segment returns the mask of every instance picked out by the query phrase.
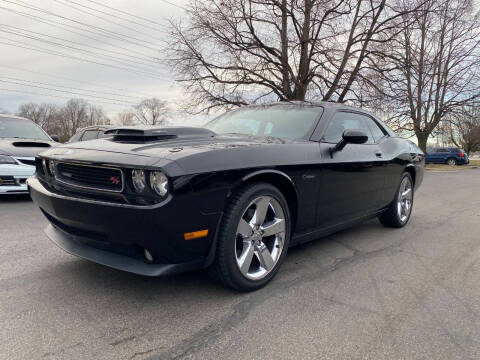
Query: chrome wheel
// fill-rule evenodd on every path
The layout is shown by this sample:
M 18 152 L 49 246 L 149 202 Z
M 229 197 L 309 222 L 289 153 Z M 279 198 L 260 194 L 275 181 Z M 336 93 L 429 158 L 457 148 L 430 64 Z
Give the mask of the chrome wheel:
M 450 159 L 448 159 L 447 164 L 451 166 L 457 165 L 456 164 L 456 160 L 452 158 Z
M 284 212 L 279 202 L 272 197 L 268 196 L 260 196 L 251 202 L 244 212 L 239 222 L 237 229 L 235 245 L 235 252 L 237 265 L 242 275 L 251 280 L 258 280 L 262 279 L 272 271 L 280 258 L 284 248 L 284 244 L 286 228 L 286 224 Z
M 413 198 L 413 194 L 412 183 L 409 177 L 405 176 L 402 181 L 399 188 L 397 207 L 397 211 L 399 219 L 404 224 L 408 219 L 412 208 Z

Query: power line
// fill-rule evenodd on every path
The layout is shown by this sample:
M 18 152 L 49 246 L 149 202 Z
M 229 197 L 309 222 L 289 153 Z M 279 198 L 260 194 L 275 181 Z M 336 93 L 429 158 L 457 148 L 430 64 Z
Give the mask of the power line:
M 183 6 L 170 2 L 172 1 L 164 0 L 159 0 L 163 2 L 171 5 L 186 11 L 190 11 L 188 9 Z
M 26 8 L 32 10 L 63 19 L 80 25 L 86 27 L 95 29 L 102 32 L 113 34 L 121 38 L 127 38 L 144 43 L 156 46 L 154 43 L 127 35 L 109 30 L 96 26 L 87 24 L 80 21 L 63 16 L 50 11 L 48 11 L 38 7 L 28 5 L 24 1 L 20 0 L 16 0 L 17 2 L 12 1 L 8 0 L 1 0 L 8 3 Z
M 21 71 L 34 74 L 41 75 L 47 77 L 65 80 L 71 81 L 75 83 L 81 83 L 89 85 L 91 85 L 91 83 L 62 76 L 54 75 L 36 71 L 23 69 L 23 68 L 14 67 L 5 65 L 0 65 L 0 67 Z M 103 85 L 96 84 L 94 84 L 98 87 L 111 90 L 123 92 L 129 92 L 133 94 L 131 91 L 124 89 L 119 88 L 115 88 Z M 140 94 L 144 94 L 138 98 L 153 97 L 155 95 L 140 92 L 137 93 Z
M 132 96 L 115 93 L 108 92 L 88 89 L 84 89 L 80 88 L 61 85 L 56 84 L 39 82 L 30 80 L 26 80 L 12 77 L 4 76 L 0 75 L 0 78 L 16 81 L 21 81 L 23 82 L 36 84 L 56 87 L 59 88 L 63 88 L 67 89 L 83 91 L 91 93 L 96 93 L 116 96 L 125 97 L 133 99 L 144 99 L 144 97 Z
M 143 20 L 150 23 L 159 25 L 163 26 L 163 25 L 159 23 L 141 16 L 131 14 L 131 13 L 103 4 L 93 0 L 85 0 L 87 1 L 111 10 L 130 16 L 138 19 Z
M 156 71 L 153 65 L 149 64 L 128 59 L 124 59 L 105 54 L 100 54 L 92 51 L 71 46 L 51 41 L 26 34 L 23 34 L 6 30 L 0 30 L 2 32 L 29 39 L 34 40 L 45 43 L 49 45 L 71 50 L 72 49 L 88 55 L 92 55 L 95 57 L 100 57 L 108 61 L 111 61 L 119 63 L 123 65 L 129 66 L 133 69 L 141 71 L 145 71 L 150 72 Z M 32 31 L 20 29 L 21 31 L 30 32 Z M 150 68 L 146 68 L 138 65 L 144 65 Z M 42 36 L 50 36 L 39 34 Z
M 83 32 L 87 32 L 95 35 L 104 37 L 115 40 L 120 40 L 131 44 L 135 46 L 145 48 L 152 51 L 158 52 L 158 50 L 148 46 L 133 42 L 129 40 L 121 39 L 117 37 L 102 33 L 100 33 L 86 29 L 80 28 L 79 27 L 67 24 L 57 21 L 43 18 L 39 16 L 16 10 L 0 6 L 0 9 L 11 12 L 17 15 L 22 16 L 41 23 L 57 28 L 98 42 L 98 39 L 84 34 L 79 32 L 68 29 L 68 28 L 72 28 Z M 115 47 L 125 50 L 130 51 L 132 50 L 130 49 L 115 45 Z M 141 52 L 140 54 L 148 57 L 149 56 Z M 103 41 L 107 45 L 112 46 L 112 45 Z
M 54 0 L 54 1 L 83 13 L 97 18 L 109 23 L 113 24 L 138 33 L 144 35 L 148 36 L 156 40 L 163 41 L 163 40 L 149 34 L 130 27 L 117 22 L 115 22 L 104 17 L 96 14 L 89 11 L 84 10 L 73 5 L 69 3 L 78 4 L 78 3 L 72 1 L 68 2 L 65 2 L 61 0 Z M 78 5 L 81 7 L 86 7 L 83 5 Z
M 63 93 L 74 95 L 81 96 L 91 97 L 97 99 L 113 101 L 120 103 L 122 103 L 132 105 L 136 105 L 136 103 L 128 101 L 124 101 L 119 99 L 110 98 L 99 96 L 90 95 L 81 93 L 57 89 L 41 86 L 29 84 L 25 84 L 13 81 L 5 80 L 1 80 L 0 78 L 0 82 L 5 83 L 23 86 L 35 87 L 36 88 L 48 90 Z
M 4 88 L 0 88 L 0 90 L 19 93 L 24 94 L 45 96 L 50 98 L 52 97 L 56 98 L 69 99 L 73 99 L 70 97 L 58 95 L 48 94 L 21 90 Z M 103 101 L 95 101 L 88 99 L 87 100 L 92 103 L 97 104 L 104 104 L 122 106 L 125 108 L 125 105 L 122 103 L 115 103 Z
M 0 42 L 2 44 L 14 47 L 22 48 L 43 53 L 71 59 L 86 62 L 103 66 L 110 68 L 120 69 L 121 70 L 139 74 L 146 76 L 153 77 L 160 79 L 163 79 L 151 73 L 143 72 L 136 70 L 115 65 L 109 64 L 87 59 L 74 56 L 52 50 L 41 48 L 40 47 L 22 42 L 16 41 L 17 42 L 13 43 Z M 4 40 L 8 40 L 12 41 L 13 40 L 4 38 Z M 18 43 L 23 44 L 18 46 Z
M 144 61 L 148 61 L 157 64 L 157 62 L 152 56 L 151 58 L 147 57 L 141 57 L 120 52 L 112 50 L 105 49 L 91 45 L 77 42 L 46 34 L 17 27 L 9 25 L 4 24 L 0 24 L 0 26 L 7 27 L 13 29 L 18 30 L 29 33 L 42 36 L 49 38 L 55 39 L 69 43 L 94 49 L 124 56 Z M 150 65 L 149 63 L 144 65 Z
M 124 17 L 121 17 L 117 15 L 114 15 L 108 12 L 104 11 L 85 5 L 79 3 L 72 0 L 62 0 L 63 2 L 67 2 L 75 4 L 78 6 L 97 12 L 108 16 L 116 19 L 120 19 L 127 22 L 132 23 L 137 25 L 160 32 L 160 30 L 159 29 L 152 26 L 146 25 L 139 22 L 128 19 Z M 53 0 L 58 2 L 61 0 Z M 123 13 L 122 11 L 116 10 L 117 11 Z M 129 15 L 133 17 L 135 16 Z

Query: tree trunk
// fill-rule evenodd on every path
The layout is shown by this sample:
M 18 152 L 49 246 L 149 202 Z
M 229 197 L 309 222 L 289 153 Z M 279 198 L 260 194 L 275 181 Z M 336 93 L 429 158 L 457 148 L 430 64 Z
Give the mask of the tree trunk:
M 418 140 L 418 145 L 425 154 L 426 152 L 426 150 L 428 138 L 430 134 L 425 132 L 416 132 L 417 142 Z

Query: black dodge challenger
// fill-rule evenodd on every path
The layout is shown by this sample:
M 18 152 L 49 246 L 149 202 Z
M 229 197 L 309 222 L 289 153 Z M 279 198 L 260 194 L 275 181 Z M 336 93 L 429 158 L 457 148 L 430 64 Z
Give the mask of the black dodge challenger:
M 63 145 L 42 153 L 36 159 L 37 173 L 27 181 L 31 196 L 49 221 L 46 233 L 51 240 L 71 254 L 115 268 L 143 275 L 156 276 L 194 269 L 209 268 L 214 277 L 227 286 L 243 291 L 254 290 L 266 284 L 278 271 L 290 246 L 309 241 L 375 217 L 388 227 L 402 227 L 409 221 L 415 192 L 422 182 L 424 170 L 424 154 L 414 143 L 398 137 L 380 121 L 363 110 L 333 103 L 275 103 L 266 105 L 244 107 L 221 115 L 202 128 L 182 127 L 140 127 L 109 129 L 105 139 Z

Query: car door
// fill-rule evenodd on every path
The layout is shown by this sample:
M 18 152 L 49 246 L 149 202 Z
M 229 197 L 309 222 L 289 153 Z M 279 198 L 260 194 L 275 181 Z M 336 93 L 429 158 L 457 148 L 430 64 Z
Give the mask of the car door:
M 382 203 L 385 183 L 385 169 L 386 163 L 382 158 L 382 152 L 369 127 L 367 122 L 369 118 L 366 114 L 350 111 L 337 111 L 331 118 L 324 131 L 320 145 L 320 150 L 322 158 L 322 173 L 317 212 L 318 226 L 323 227 L 331 226 L 358 218 L 378 210 Z M 331 152 L 332 148 L 340 141 L 345 130 L 359 130 L 368 135 L 368 141 L 363 144 L 347 144 L 341 151 Z

